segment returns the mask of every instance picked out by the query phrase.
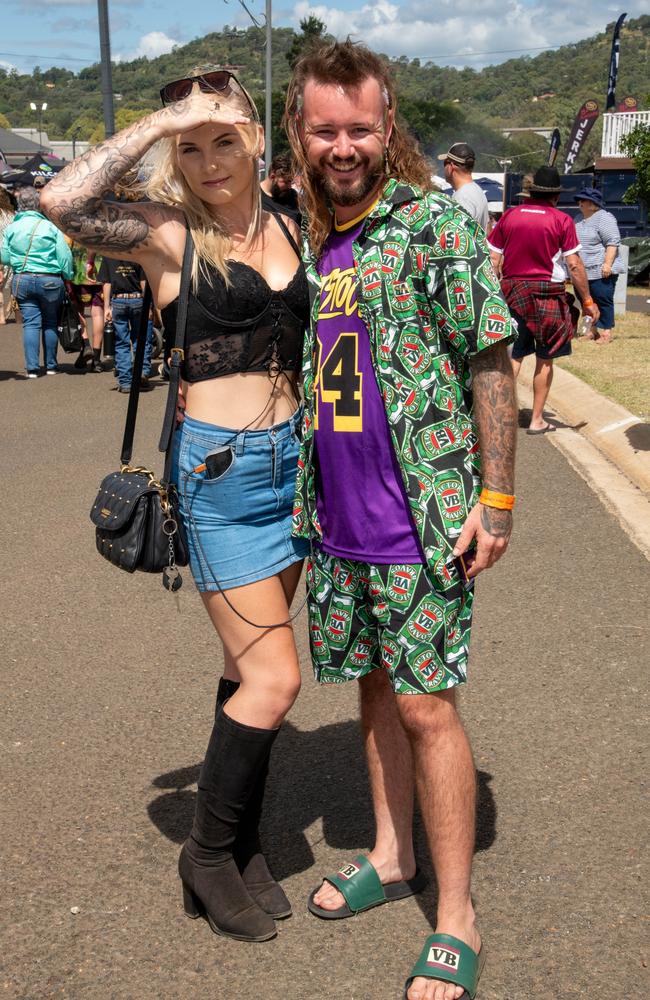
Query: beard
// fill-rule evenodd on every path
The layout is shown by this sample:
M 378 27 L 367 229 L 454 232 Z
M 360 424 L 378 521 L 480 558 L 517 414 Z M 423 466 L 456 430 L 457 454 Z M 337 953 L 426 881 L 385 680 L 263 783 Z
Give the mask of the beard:
M 384 176 L 383 158 L 379 158 L 373 162 L 368 159 L 356 156 L 345 160 L 334 157 L 330 159 L 324 157 L 319 163 L 318 167 L 313 168 L 314 177 L 319 183 L 326 195 L 334 205 L 347 206 L 352 206 L 363 202 L 379 185 Z M 332 176 L 326 169 L 327 164 L 337 167 L 346 167 L 350 168 L 360 165 L 366 167 L 363 175 L 353 182 L 346 182 L 343 175 L 341 180 Z

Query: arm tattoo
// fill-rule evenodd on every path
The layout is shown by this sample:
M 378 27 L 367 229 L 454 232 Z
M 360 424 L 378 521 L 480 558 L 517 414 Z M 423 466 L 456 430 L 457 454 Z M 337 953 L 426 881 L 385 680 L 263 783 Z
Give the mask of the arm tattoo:
M 474 416 L 477 426 L 482 458 L 482 475 L 484 487 L 495 491 L 510 494 L 514 493 L 514 464 L 517 426 L 517 409 L 513 375 L 505 347 L 497 345 L 481 352 L 470 360 L 473 378 Z M 503 537 L 511 533 L 512 512 L 481 506 L 481 523 L 492 536 Z
M 130 251 L 139 246 L 146 246 L 150 228 L 147 218 L 132 206 L 124 206 L 104 201 L 100 198 L 82 198 L 74 199 L 66 203 L 52 206 L 49 213 L 66 233 L 78 242 L 89 248 L 101 250 L 109 256 L 118 252 Z
M 174 209 L 148 203 L 124 204 L 108 201 L 103 198 L 129 170 L 133 168 L 152 143 L 152 136 L 144 120 L 137 122 L 117 135 L 95 147 L 69 165 L 51 183 L 45 200 L 45 210 L 54 223 L 71 237 L 89 248 L 99 250 L 114 256 L 146 246 L 150 235 L 151 223 L 175 217 Z

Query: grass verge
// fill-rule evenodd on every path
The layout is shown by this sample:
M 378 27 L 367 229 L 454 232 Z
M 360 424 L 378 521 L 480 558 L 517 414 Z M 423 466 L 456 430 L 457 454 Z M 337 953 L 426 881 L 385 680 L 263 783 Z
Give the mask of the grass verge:
M 629 311 L 623 316 L 617 316 L 612 342 L 604 346 L 595 341 L 576 339 L 572 342 L 573 352 L 570 357 L 557 360 L 556 364 L 580 378 L 602 394 L 623 406 L 636 416 L 650 423 L 650 315 Z

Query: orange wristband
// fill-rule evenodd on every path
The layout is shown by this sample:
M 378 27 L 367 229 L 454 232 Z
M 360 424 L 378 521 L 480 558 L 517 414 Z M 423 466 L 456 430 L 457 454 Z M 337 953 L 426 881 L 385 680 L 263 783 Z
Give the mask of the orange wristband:
M 587 307 L 591 306 L 595 303 L 594 302 L 593 298 L 589 297 L 582 300 L 582 307 L 587 306 Z
M 516 499 L 514 495 L 508 495 L 483 488 L 479 497 L 479 502 L 486 506 L 492 507 L 497 509 L 512 510 Z

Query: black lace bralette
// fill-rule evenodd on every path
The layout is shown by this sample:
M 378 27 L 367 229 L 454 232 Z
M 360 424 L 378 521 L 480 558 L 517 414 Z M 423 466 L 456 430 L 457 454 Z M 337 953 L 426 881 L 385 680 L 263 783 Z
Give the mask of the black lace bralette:
M 201 268 L 196 294 L 190 289 L 188 307 L 182 377 L 190 383 L 236 373 L 266 371 L 272 376 L 281 371 L 295 371 L 301 368 L 303 335 L 309 319 L 309 299 L 306 275 L 301 263 L 286 288 L 274 291 L 258 271 L 242 262 L 229 260 L 230 286 L 216 270 L 207 277 Z M 165 330 L 173 334 L 176 325 L 178 298 L 161 310 Z

